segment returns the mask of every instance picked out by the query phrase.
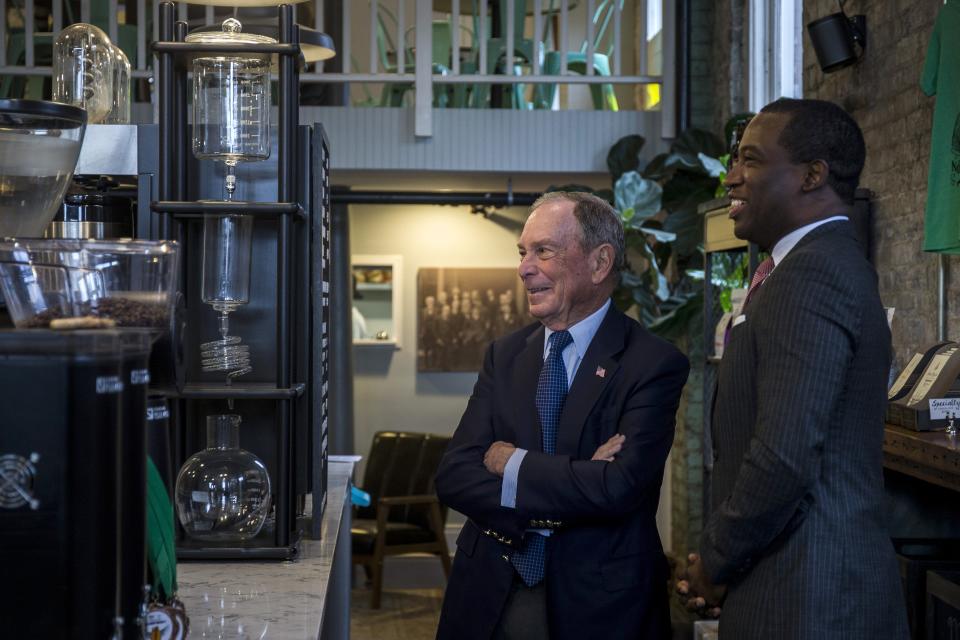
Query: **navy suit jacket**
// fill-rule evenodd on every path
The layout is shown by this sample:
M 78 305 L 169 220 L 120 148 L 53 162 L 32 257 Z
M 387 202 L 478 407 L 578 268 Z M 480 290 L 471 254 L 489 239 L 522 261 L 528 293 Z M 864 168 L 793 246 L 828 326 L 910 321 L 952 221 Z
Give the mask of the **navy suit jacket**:
M 560 417 L 556 455 L 543 454 L 535 394 L 543 360 L 544 328 L 536 323 L 494 342 L 486 352 L 484 364 L 466 410 L 439 467 L 435 483 L 442 502 L 469 517 L 460 535 L 440 620 L 437 638 L 490 638 L 498 622 L 515 574 L 510 558 L 528 528 L 550 528 L 545 573 L 550 638 L 667 638 L 670 632 L 667 592 L 668 570 L 655 522 L 664 463 L 673 440 L 675 414 L 689 369 L 688 360 L 670 344 L 654 336 L 611 306 L 578 368 Z M 529 450 L 520 467 L 516 509 L 501 507 L 501 478 L 485 470 L 482 457 L 490 445 L 499 439 Z M 590 461 L 596 448 L 618 432 L 626 436 L 624 447 L 613 462 Z

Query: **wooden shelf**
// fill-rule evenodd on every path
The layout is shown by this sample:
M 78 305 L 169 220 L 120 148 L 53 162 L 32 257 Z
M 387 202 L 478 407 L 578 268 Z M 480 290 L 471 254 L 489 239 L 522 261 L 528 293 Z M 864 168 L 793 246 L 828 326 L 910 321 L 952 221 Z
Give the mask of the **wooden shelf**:
M 942 431 L 918 432 L 887 424 L 885 428 L 883 449 L 885 467 L 952 490 L 960 491 L 960 436 L 951 437 Z
M 382 340 L 370 338 L 365 338 L 361 339 L 353 339 L 353 346 L 388 347 L 392 349 L 397 349 L 399 348 L 395 340 Z
M 357 291 L 392 291 L 393 286 L 391 282 L 387 282 L 385 283 L 357 283 Z

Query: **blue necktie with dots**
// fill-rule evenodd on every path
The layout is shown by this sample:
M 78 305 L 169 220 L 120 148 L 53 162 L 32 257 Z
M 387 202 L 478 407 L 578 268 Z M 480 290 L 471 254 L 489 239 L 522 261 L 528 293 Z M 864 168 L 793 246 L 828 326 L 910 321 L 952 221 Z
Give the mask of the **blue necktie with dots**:
M 553 455 L 556 451 L 558 424 L 568 389 L 566 369 L 562 357 L 562 352 L 572 341 L 572 337 L 567 330 L 553 332 L 548 339 L 549 351 L 539 377 L 536 395 L 536 403 L 542 431 L 542 448 L 545 453 Z M 512 555 L 512 563 L 527 586 L 534 586 L 543 579 L 545 558 L 545 537 L 536 533 L 531 532 L 525 535 L 523 548 Z

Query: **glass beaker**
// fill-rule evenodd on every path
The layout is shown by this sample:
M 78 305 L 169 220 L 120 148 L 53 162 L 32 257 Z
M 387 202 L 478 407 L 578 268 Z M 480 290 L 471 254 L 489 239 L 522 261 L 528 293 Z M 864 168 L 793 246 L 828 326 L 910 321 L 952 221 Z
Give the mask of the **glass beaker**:
M 130 89 L 131 77 L 131 65 L 126 55 L 120 47 L 113 45 L 112 49 L 113 65 L 113 86 L 111 110 L 104 122 L 110 124 L 129 124 L 131 115 Z
M 98 27 L 84 23 L 77 23 L 63 29 L 56 39 L 53 51 L 53 80 L 52 95 L 54 101 L 84 108 L 88 114 L 88 124 L 101 123 L 111 111 L 114 79 L 112 45 L 107 35 Z
M 193 154 L 200 159 L 211 159 L 223 162 L 232 167 L 240 162 L 264 160 L 270 156 L 270 54 L 201 54 L 193 62 Z M 256 44 L 277 43 L 273 37 L 241 32 L 241 23 L 232 17 L 222 23 L 223 31 L 194 33 L 187 36 L 187 42 L 225 44 Z
M 270 509 L 271 483 L 265 465 L 257 456 L 239 447 L 239 435 L 240 415 L 208 415 L 206 420 L 207 448 L 188 459 L 179 472 L 176 482 L 176 508 L 179 519 L 187 535 L 198 540 L 225 542 L 245 540 L 257 536 Z
M 227 215 L 223 216 L 207 216 L 204 221 L 204 244 L 203 257 L 202 300 L 219 312 L 219 339 L 201 344 L 201 369 L 206 372 L 225 371 L 228 385 L 235 378 L 251 372 L 249 346 L 241 344 L 241 337 L 229 335 L 229 313 L 248 303 L 250 295 L 250 275 L 253 217 L 245 215 Z
M 228 313 L 249 302 L 250 292 L 250 268 L 251 262 L 253 217 L 248 215 L 227 215 L 221 216 L 209 215 L 204 218 L 203 255 L 202 300 L 221 313 Z

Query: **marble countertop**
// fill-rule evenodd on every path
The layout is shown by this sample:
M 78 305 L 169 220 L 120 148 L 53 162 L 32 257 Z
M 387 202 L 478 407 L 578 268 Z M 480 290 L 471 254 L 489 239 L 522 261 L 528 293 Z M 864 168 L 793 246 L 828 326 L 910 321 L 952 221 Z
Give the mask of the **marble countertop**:
M 182 562 L 178 564 L 179 594 L 187 609 L 191 622 L 190 637 L 254 640 L 264 638 L 283 640 L 315 640 L 319 637 L 328 592 L 335 548 L 353 468 L 353 462 L 331 462 L 329 466 L 327 504 L 323 515 L 321 540 L 304 538 L 301 542 L 299 557 L 296 561 L 260 561 Z

